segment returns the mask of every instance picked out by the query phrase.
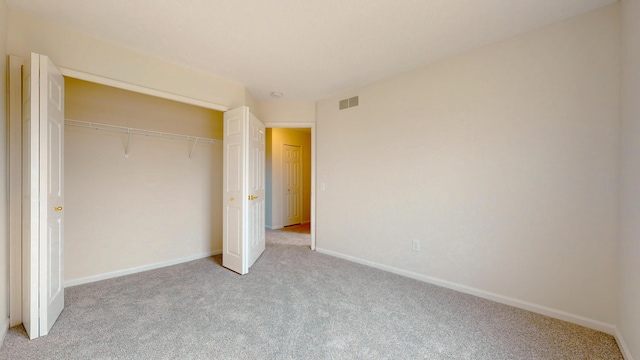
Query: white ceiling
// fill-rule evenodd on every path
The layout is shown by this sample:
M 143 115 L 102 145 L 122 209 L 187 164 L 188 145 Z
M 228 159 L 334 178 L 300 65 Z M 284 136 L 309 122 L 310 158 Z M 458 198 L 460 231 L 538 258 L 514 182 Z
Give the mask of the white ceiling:
M 79 32 L 165 60 L 245 84 L 255 98 L 264 102 L 272 91 L 284 92 L 283 101 L 313 101 L 386 78 L 430 63 L 601 7 L 618 0 L 161 0 L 6 0 L 9 8 Z

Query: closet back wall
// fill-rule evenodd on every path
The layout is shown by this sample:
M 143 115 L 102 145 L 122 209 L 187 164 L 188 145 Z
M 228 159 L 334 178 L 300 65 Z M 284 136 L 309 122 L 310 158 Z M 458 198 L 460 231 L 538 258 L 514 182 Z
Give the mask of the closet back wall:
M 193 142 L 135 135 L 131 135 L 126 159 L 127 133 L 82 128 L 66 125 L 65 132 L 65 280 L 67 285 L 86 282 L 163 264 L 169 264 L 207 256 L 222 251 L 222 143 L 198 143 L 189 159 Z M 65 111 L 67 119 L 108 124 L 155 131 L 218 139 L 222 140 L 222 113 L 75 79 L 65 78 Z

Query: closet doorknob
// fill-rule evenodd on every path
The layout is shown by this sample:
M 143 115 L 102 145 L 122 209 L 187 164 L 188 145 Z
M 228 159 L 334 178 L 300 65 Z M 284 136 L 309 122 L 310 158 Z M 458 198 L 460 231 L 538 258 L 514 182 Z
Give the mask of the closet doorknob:
M 53 209 L 56 211 L 62 211 L 63 209 L 63 207 L 61 206 L 59 206 Z

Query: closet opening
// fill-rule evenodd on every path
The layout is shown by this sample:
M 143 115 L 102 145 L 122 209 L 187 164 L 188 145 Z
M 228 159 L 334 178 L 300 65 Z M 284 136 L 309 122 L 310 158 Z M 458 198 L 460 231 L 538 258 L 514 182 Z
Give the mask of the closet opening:
M 67 77 L 65 81 L 65 263 L 65 286 L 81 284 L 222 253 L 222 112 L 73 78 Z
M 62 68 L 65 81 L 65 139 L 64 144 L 65 198 L 64 287 L 76 285 L 180 263 L 222 253 L 222 116 L 227 107 Z M 22 152 L 22 68 L 26 62 L 22 57 L 9 56 L 9 129 L 10 244 L 10 326 L 22 324 L 22 236 L 21 232 Z

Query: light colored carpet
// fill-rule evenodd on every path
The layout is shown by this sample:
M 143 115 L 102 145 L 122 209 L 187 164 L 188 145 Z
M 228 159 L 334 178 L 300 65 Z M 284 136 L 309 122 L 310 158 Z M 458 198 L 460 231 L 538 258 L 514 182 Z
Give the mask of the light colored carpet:
M 304 223 L 302 224 L 294 225 L 281 228 L 281 229 L 278 230 L 289 232 L 293 232 L 302 234 L 306 234 L 310 235 L 311 230 L 310 229 L 310 223 Z
M 247 276 L 240 276 L 222 267 L 218 256 L 156 270 L 69 288 L 66 292 L 66 308 L 48 336 L 29 341 L 22 327 L 11 328 L 0 351 L 0 359 L 366 359 L 623 359 L 614 339 L 609 335 L 511 307 L 374 269 L 310 251 L 304 234 L 299 234 L 298 245 L 288 245 L 296 231 L 268 231 L 268 247 Z
M 306 246 L 310 248 L 311 242 L 310 228 L 309 223 L 306 224 L 294 225 L 275 230 L 266 230 L 266 240 L 267 244 L 296 245 Z

